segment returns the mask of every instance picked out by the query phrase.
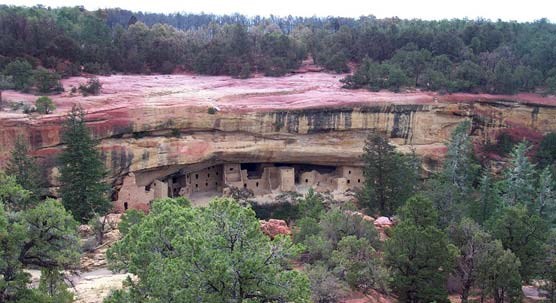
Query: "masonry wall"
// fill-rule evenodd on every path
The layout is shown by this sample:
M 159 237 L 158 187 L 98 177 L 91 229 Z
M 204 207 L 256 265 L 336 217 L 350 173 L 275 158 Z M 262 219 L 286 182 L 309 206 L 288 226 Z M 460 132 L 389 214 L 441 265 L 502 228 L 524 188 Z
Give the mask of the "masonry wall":
M 189 195 L 196 192 L 219 191 L 221 190 L 224 184 L 223 165 L 214 165 L 201 170 L 185 173 L 184 184 L 180 184 L 181 189 L 180 191 L 180 195 Z
M 168 196 L 168 185 L 164 182 L 157 180 L 150 186 L 137 186 L 135 175 L 131 173 L 124 178 L 122 186 L 118 194 L 118 199 L 113 203 L 115 211 L 120 213 L 124 212 L 128 209 L 134 209 L 148 211 L 152 201 L 159 198 L 163 198 Z

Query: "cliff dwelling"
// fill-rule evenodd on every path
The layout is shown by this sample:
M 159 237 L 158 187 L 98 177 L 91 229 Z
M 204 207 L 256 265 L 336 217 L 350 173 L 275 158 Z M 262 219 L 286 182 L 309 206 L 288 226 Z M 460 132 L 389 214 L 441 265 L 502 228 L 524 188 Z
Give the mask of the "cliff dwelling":
M 337 192 L 342 193 L 360 188 L 364 182 L 362 168 L 353 166 L 331 166 L 288 163 L 227 163 L 223 164 L 207 165 L 202 166 L 198 165 L 181 168 L 168 169 L 172 173 L 162 176 L 156 176 L 165 173 L 165 171 L 155 171 L 131 173 L 125 176 L 113 206 L 118 211 L 124 211 L 131 208 L 135 209 L 148 210 L 150 204 L 153 200 L 168 197 L 186 197 L 196 204 L 214 197 L 229 193 L 229 188 L 245 189 L 253 193 L 255 199 L 264 195 L 296 191 L 302 191 L 312 188 L 319 192 Z

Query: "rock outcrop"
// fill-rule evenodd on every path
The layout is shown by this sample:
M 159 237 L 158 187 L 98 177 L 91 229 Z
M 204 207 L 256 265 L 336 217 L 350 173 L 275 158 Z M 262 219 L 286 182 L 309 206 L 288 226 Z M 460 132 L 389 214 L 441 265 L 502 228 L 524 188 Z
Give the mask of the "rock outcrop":
M 527 94 L 508 96 L 476 94 L 462 94 L 442 95 L 430 92 L 391 93 L 341 89 L 338 76 L 322 73 L 308 73 L 279 78 L 256 78 L 245 80 L 217 77 L 181 75 L 163 76 L 121 76 L 99 77 L 103 86 L 101 95 L 84 97 L 67 93 L 52 97 L 58 109 L 51 115 L 30 115 L 5 110 L 0 113 L 0 166 L 4 165 L 18 134 L 27 139 L 33 152 L 48 169 L 50 184 L 56 185 L 55 157 L 63 147 L 60 137 L 63 117 L 73 104 L 79 103 L 88 111 L 87 120 L 94 135 L 100 142 L 100 147 L 114 184 L 120 184 L 124 175 L 135 173 L 137 186 L 149 186 L 155 179 L 201 163 L 208 164 L 259 162 L 290 163 L 341 166 L 358 166 L 366 133 L 370 131 L 384 131 L 403 152 L 413 148 L 425 158 L 425 164 L 433 169 L 445 151 L 444 144 L 455 126 L 464 119 L 471 119 L 474 125 L 473 134 L 480 140 L 487 140 L 493 131 L 516 125 L 543 133 L 556 129 L 556 98 Z M 32 103 L 36 97 L 5 90 L 4 100 Z M 86 80 L 83 78 L 71 78 L 63 82 L 66 89 Z

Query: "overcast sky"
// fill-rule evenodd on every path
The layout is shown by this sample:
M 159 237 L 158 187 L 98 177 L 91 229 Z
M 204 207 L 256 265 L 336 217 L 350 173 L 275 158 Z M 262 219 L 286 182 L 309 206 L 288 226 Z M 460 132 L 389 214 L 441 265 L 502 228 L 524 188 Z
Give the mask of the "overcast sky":
M 411 0 L 284 0 L 176 0 L 172 1 L 156 0 L 61 0 L 0 0 L 0 3 L 8 4 L 32 6 L 36 4 L 53 7 L 82 5 L 91 10 L 101 8 L 107 8 L 118 7 L 135 11 L 171 13 L 180 12 L 227 14 L 240 13 L 248 16 L 273 14 L 279 16 L 336 16 L 357 17 L 363 15 L 374 15 L 380 18 L 396 16 L 403 18 L 437 19 L 464 18 L 474 19 L 480 17 L 494 20 L 499 19 L 505 20 L 530 21 L 547 18 L 552 22 L 556 22 L 556 0 Z

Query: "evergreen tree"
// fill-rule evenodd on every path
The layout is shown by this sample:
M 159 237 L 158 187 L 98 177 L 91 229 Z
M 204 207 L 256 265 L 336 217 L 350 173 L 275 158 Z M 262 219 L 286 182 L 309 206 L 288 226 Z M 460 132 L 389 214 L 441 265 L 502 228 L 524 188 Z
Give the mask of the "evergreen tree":
M 544 248 L 543 269 L 541 275 L 541 288 L 547 292 L 547 298 L 550 303 L 556 303 L 556 230 L 552 230 L 549 236 L 548 241 L 546 241 Z
M 555 184 L 549 167 L 545 167 L 541 173 L 539 177 L 539 186 L 538 186 L 536 203 L 534 205 L 537 210 L 538 215 L 549 223 L 556 224 L 556 197 Z
M 504 249 L 500 241 L 497 240 L 493 242 L 490 242 L 482 254 L 478 266 L 479 270 L 478 275 L 478 282 L 482 289 L 482 302 L 486 293 L 490 295 L 494 298 L 494 303 L 515 302 L 520 302 L 522 292 L 521 287 L 521 278 L 519 270 L 521 264 L 519 258 L 508 249 Z
M 534 202 L 535 194 L 535 165 L 530 162 L 527 155 L 529 148 L 525 142 L 521 142 L 512 151 L 510 159 L 510 166 L 506 172 L 505 180 L 504 183 L 505 191 L 502 197 L 503 201 L 506 206 L 513 206 L 521 204 L 525 205 L 529 207 Z
M 364 172 L 365 180 L 364 188 L 359 195 L 359 200 L 361 204 L 369 208 L 372 213 L 387 216 L 393 215 L 397 208 L 400 206 L 414 193 L 417 181 L 417 165 L 414 157 L 404 155 L 396 151 L 394 146 L 389 143 L 387 137 L 374 133 L 370 133 L 367 138 L 364 149 L 363 160 L 365 164 Z
M 392 288 L 402 302 L 418 303 L 423 302 L 449 302 L 448 295 L 445 285 L 448 275 L 452 271 L 453 262 L 457 250 L 454 246 L 449 244 L 446 234 L 437 228 L 437 214 L 430 201 L 420 196 L 409 199 L 401 211 L 401 223 L 394 227 L 392 237 L 385 242 L 385 260 L 392 270 Z
M 443 168 L 441 172 L 428 182 L 428 195 L 434 203 L 435 207 L 440 215 L 439 218 L 440 226 L 447 227 L 452 222 L 461 218 L 467 206 L 467 200 L 472 189 L 472 185 L 475 178 L 477 169 L 473 159 L 473 151 L 471 141 L 469 137 L 470 125 L 470 121 L 464 121 L 458 125 L 452 134 L 449 144 Z
M 499 216 L 491 222 L 491 234 L 497 239 L 501 241 L 505 249 L 510 249 L 519 259 L 521 263 L 520 272 L 521 276 L 525 281 L 529 281 L 535 275 L 539 273 L 543 252 L 542 248 L 547 236 L 548 227 L 545 221 L 535 214 L 531 215 L 524 205 L 518 205 L 520 206 L 508 207 L 502 210 Z
M 28 191 L 18 184 L 15 177 L 7 175 L 2 171 L 0 171 L 0 202 L 7 210 L 12 211 L 16 211 L 26 209 L 32 204 L 31 195 L 32 197 L 32 192 Z
M 125 269 L 138 277 L 138 281 L 130 283 L 128 288 L 115 292 L 106 302 L 249 302 L 308 302 L 310 296 L 309 281 L 302 271 L 292 270 L 287 267 L 288 262 L 300 252 L 300 247 L 291 243 L 290 237 L 278 236 L 272 240 L 263 234 L 253 210 L 240 206 L 236 201 L 229 199 L 215 199 L 205 208 L 184 206 L 177 202 L 168 199 L 164 201 L 155 201 L 149 214 L 136 224 L 132 226 L 124 238 L 109 249 L 107 255 L 111 266 L 118 270 Z
M 25 189 L 32 192 L 36 196 L 41 196 L 41 190 L 44 185 L 43 179 L 41 177 L 39 168 L 34 158 L 29 155 L 28 146 L 24 137 L 21 135 L 16 138 L 14 149 L 11 154 L 11 157 L 8 161 L 6 172 L 16 178 L 17 183 L 21 185 Z
M 449 235 L 451 242 L 460 250 L 456 260 L 455 275 L 461 280 L 462 288 L 460 297 L 462 303 L 468 302 L 470 290 L 475 286 L 479 272 L 479 265 L 487 247 L 491 239 L 490 235 L 481 229 L 477 223 L 470 219 L 464 217 L 460 223 L 450 226 Z
M 475 177 L 475 164 L 473 161 L 473 150 L 469 134 L 471 125 L 470 121 L 464 121 L 458 125 L 452 134 L 446 155 L 442 176 L 446 181 L 453 184 L 459 192 L 464 193 L 469 191 Z
M 0 203 L 0 262 L 0 302 L 35 302 L 40 303 L 63 302 L 71 302 L 72 296 L 60 281 L 60 271 L 74 268 L 79 262 L 79 239 L 77 233 L 77 223 L 58 201 L 49 199 L 30 209 L 12 212 L 9 216 L 4 206 Z M 27 267 L 31 267 L 40 269 L 47 274 L 41 276 L 39 289 L 29 289 L 30 275 L 23 269 Z
M 96 143 L 91 136 L 90 132 L 85 123 L 85 112 L 80 106 L 74 106 L 64 122 L 62 139 L 66 146 L 60 157 L 60 196 L 65 207 L 70 210 L 76 219 L 81 222 L 86 222 L 96 215 L 101 215 L 107 212 L 111 208 L 111 204 L 106 195 L 108 188 L 107 184 L 103 180 L 106 174 L 104 165 L 99 152 L 95 149 Z
M 478 191 L 478 196 L 473 203 L 470 210 L 471 217 L 478 223 L 482 225 L 489 219 L 493 216 L 500 206 L 501 202 L 500 199 L 500 195 L 498 190 L 492 179 L 492 177 L 488 169 L 485 169 L 481 178 Z

